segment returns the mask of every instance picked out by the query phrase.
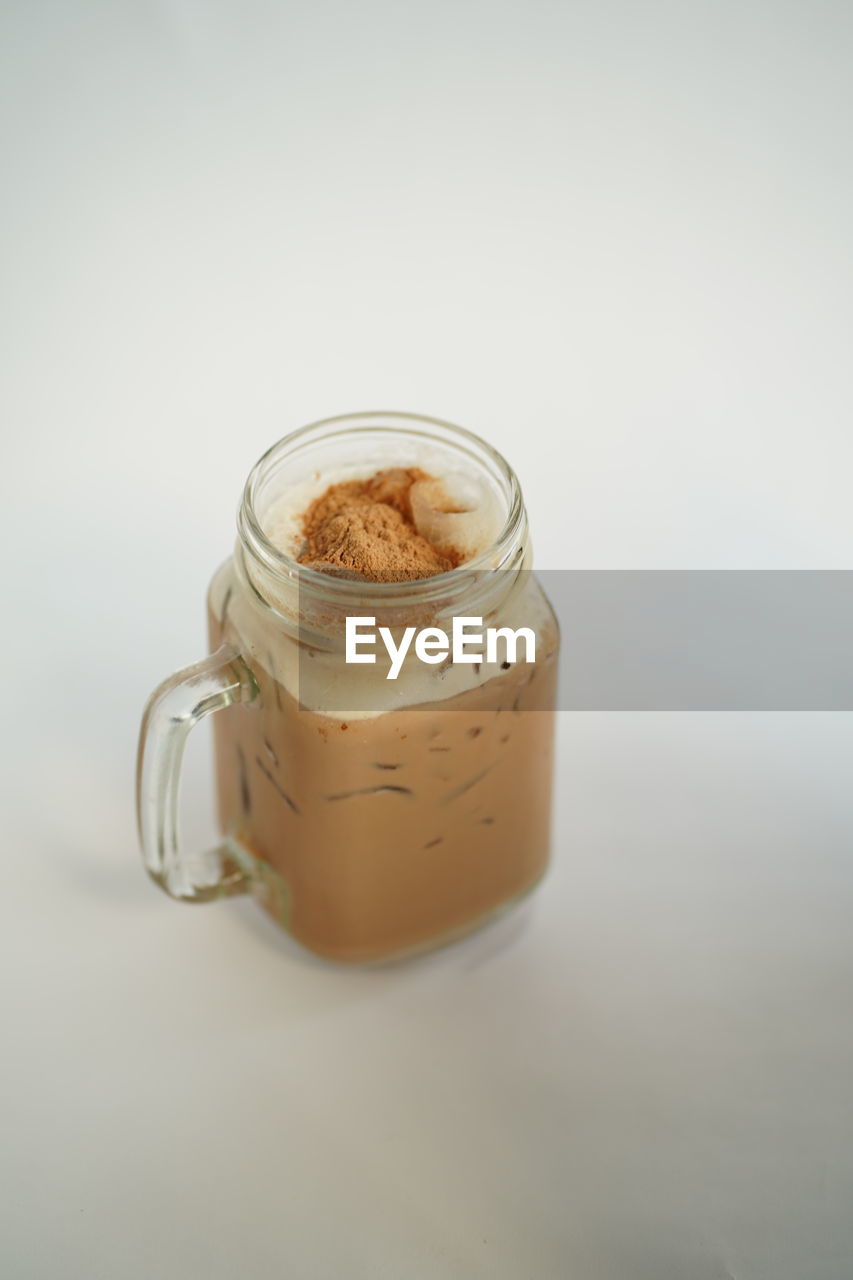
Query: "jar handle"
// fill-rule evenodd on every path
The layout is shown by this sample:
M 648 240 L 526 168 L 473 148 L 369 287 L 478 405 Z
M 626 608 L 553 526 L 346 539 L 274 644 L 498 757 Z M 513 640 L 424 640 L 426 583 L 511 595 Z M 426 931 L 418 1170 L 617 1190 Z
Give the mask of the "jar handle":
M 137 766 L 137 821 L 144 864 L 152 879 L 172 897 L 182 901 L 199 902 L 246 892 L 249 886 L 247 862 L 228 841 L 204 853 L 187 855 L 182 849 L 178 831 L 178 806 L 182 761 L 188 733 L 202 719 L 237 702 L 250 703 L 259 695 L 256 680 L 236 649 L 225 644 L 211 656 L 170 676 L 152 693 L 145 708 L 140 731 Z

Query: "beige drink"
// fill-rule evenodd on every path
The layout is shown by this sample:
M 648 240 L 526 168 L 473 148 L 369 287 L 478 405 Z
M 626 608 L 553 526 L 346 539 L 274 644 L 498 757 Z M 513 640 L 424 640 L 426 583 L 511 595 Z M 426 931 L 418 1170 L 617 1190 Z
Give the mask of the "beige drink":
M 363 961 L 408 951 L 463 933 L 531 888 L 543 873 L 548 859 L 553 737 L 552 705 L 556 670 L 556 631 L 543 637 L 535 666 L 520 663 L 452 698 L 344 722 L 303 708 L 264 668 L 254 666 L 260 696 L 249 706 L 233 706 L 214 720 L 221 827 L 271 870 L 267 906 L 305 947 L 339 961 Z M 220 619 L 210 612 L 211 648 L 216 649 L 224 638 Z

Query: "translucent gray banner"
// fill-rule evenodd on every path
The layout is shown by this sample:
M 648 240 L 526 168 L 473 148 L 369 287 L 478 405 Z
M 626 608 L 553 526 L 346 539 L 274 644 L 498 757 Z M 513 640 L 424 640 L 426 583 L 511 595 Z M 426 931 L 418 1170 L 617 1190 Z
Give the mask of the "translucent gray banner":
M 853 573 L 846 571 L 555 571 L 538 575 L 559 619 L 562 635 L 558 705 L 573 710 L 843 711 L 853 709 Z
M 525 646 L 519 643 L 513 662 L 461 666 L 449 653 L 444 661 L 424 666 L 414 660 L 415 642 L 396 682 L 386 683 L 380 666 L 385 656 L 376 640 L 377 665 L 371 668 L 346 666 L 343 651 L 319 661 L 310 636 L 303 632 L 300 663 L 300 701 L 328 714 L 378 714 L 396 708 L 441 704 L 445 709 L 470 709 L 476 688 L 489 683 L 495 697 L 506 686 L 506 710 L 536 710 L 554 704 L 553 675 L 557 675 L 556 706 L 574 711 L 853 711 L 853 571 L 632 571 L 566 570 L 507 576 L 507 594 L 513 598 L 512 627 L 535 627 L 538 639 L 535 664 L 525 663 Z M 483 625 L 507 625 L 505 605 L 491 615 L 480 590 L 483 578 L 472 578 L 469 589 L 460 571 L 460 588 L 451 615 L 483 615 Z M 366 585 L 362 601 L 353 597 L 337 616 L 376 615 L 377 625 L 383 621 L 383 608 Z M 430 624 L 428 609 L 409 619 L 396 608 L 385 617 L 398 637 L 402 623 Z M 559 657 L 554 653 L 555 629 L 541 598 L 544 590 L 561 631 Z M 445 610 L 441 625 L 449 632 L 452 618 Z

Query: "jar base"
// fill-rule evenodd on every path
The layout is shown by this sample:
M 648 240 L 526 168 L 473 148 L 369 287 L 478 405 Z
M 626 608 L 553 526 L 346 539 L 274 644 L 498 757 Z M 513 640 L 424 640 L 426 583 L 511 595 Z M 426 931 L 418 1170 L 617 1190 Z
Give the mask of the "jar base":
M 532 880 L 510 898 L 488 908 L 485 912 L 441 934 L 394 949 L 373 954 L 348 950 L 332 950 L 309 943 L 299 936 L 275 910 L 273 904 L 259 897 L 259 902 L 285 932 L 306 954 L 331 964 L 349 968 L 377 968 L 409 963 L 433 952 L 448 948 L 474 934 L 484 930 L 510 914 L 534 893 L 547 874 L 548 868 L 547 862 Z

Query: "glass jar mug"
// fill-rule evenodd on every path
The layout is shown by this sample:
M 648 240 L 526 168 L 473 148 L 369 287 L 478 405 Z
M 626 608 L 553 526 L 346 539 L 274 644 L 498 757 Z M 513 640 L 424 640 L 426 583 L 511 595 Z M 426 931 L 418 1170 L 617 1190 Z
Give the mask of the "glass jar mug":
M 196 902 L 248 891 L 307 949 L 340 962 L 363 962 L 408 954 L 450 941 L 489 920 L 531 891 L 546 870 L 549 844 L 558 630 L 553 612 L 532 572 L 526 512 L 517 478 L 505 460 L 476 435 L 449 424 L 413 415 L 374 413 L 330 419 L 292 433 L 273 446 L 252 469 L 241 498 L 235 552 L 214 576 L 207 598 L 211 656 L 165 681 L 150 697 L 141 725 L 136 804 L 144 863 L 153 879 L 176 899 Z M 459 471 L 475 478 L 498 512 L 496 537 L 460 566 L 425 579 L 376 583 L 308 568 L 277 548 L 268 532 L 290 497 L 344 477 L 364 477 L 390 467 L 417 467 L 436 477 Z M 450 636 L 454 618 L 483 618 L 483 628 L 525 627 L 535 635 L 535 662 L 525 661 L 525 650 L 493 652 L 481 661 L 420 660 L 411 645 L 395 679 L 389 679 L 390 658 L 380 642 L 373 647 L 375 662 L 346 662 L 346 617 L 371 618 L 397 638 L 407 626 L 440 628 Z M 201 855 L 183 850 L 178 834 L 178 790 L 184 744 L 190 728 L 213 712 L 220 846 Z

